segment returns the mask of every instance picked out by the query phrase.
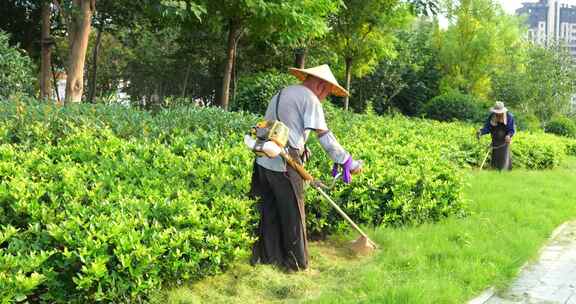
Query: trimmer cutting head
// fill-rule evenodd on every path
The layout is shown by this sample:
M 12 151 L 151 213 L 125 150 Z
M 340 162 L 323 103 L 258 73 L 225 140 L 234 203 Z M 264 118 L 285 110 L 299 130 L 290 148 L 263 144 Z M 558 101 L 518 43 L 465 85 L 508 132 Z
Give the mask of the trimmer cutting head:
M 374 252 L 376 248 L 376 245 L 368 238 L 364 236 L 360 236 L 360 237 L 351 243 L 351 247 L 350 247 L 355 254 L 360 255 L 368 255 Z

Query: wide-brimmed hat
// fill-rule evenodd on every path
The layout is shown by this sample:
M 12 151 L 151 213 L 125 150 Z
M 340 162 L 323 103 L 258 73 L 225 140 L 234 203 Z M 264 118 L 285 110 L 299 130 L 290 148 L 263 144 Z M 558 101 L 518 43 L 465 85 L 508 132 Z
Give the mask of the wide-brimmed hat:
M 343 97 L 350 95 L 348 91 L 339 85 L 331 70 L 327 64 L 322 65 L 306 69 L 290 68 L 289 67 L 289 71 L 295 76 L 302 81 L 306 79 L 308 75 L 313 76 L 329 83 L 333 86 L 331 93 L 334 95 Z
M 504 106 L 504 103 L 500 101 L 497 101 L 494 106 L 490 108 L 490 112 L 498 114 L 505 113 L 509 110 Z

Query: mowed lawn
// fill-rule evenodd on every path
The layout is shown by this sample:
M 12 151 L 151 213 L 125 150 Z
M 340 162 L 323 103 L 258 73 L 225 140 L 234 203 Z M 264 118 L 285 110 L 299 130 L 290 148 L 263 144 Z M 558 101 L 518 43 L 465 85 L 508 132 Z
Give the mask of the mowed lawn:
M 488 287 L 503 288 L 512 281 L 521 266 L 537 256 L 538 251 L 555 228 L 567 220 L 576 218 L 576 159 L 571 158 L 565 161 L 561 168 L 549 171 L 533 171 L 515 170 L 509 173 L 469 171 L 466 193 L 472 215 L 465 218 L 451 218 L 438 223 L 399 229 L 381 228 L 368 232 L 379 245 L 379 250 L 370 257 L 354 257 L 346 249 L 347 242 L 355 238 L 355 234 L 340 236 L 326 242 L 311 244 L 312 268 L 304 273 L 286 274 L 267 266 L 250 267 L 244 260 L 222 275 L 209 278 L 195 284 L 161 292 L 155 300 L 160 303 L 464 303 Z

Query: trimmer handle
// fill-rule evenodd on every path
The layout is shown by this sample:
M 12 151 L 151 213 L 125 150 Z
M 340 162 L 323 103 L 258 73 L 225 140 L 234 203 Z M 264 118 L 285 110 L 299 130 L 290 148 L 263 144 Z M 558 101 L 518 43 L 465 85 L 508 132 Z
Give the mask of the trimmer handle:
M 284 151 L 283 150 L 280 154 L 283 159 L 288 163 L 288 165 L 295 169 L 302 178 L 306 181 L 313 182 L 314 178 L 307 172 L 303 166 L 298 163 Z

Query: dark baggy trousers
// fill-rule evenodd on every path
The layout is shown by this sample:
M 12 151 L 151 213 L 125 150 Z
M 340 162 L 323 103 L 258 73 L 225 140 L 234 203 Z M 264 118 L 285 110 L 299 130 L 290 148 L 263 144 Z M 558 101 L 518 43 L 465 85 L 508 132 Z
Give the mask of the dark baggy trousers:
M 499 170 L 512 170 L 512 158 L 510 149 L 510 145 L 505 143 L 506 131 L 506 125 L 500 123 L 493 127 L 491 132 L 492 140 L 492 151 L 491 164 L 492 168 Z
M 304 207 L 304 201 L 303 180 L 294 169 L 288 168 L 288 172 L 277 172 L 269 170 L 254 163 L 254 169 L 252 178 L 251 193 L 258 201 L 258 209 L 260 216 L 257 234 L 258 239 L 253 248 L 251 263 L 272 264 L 290 270 L 302 270 L 307 268 L 308 264 L 307 242 L 306 237 Z

